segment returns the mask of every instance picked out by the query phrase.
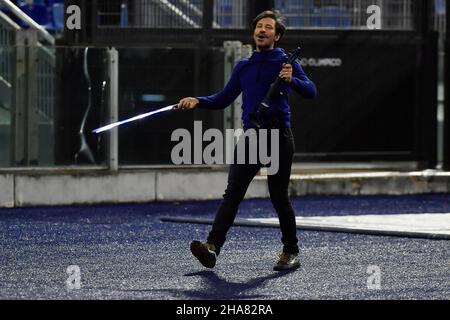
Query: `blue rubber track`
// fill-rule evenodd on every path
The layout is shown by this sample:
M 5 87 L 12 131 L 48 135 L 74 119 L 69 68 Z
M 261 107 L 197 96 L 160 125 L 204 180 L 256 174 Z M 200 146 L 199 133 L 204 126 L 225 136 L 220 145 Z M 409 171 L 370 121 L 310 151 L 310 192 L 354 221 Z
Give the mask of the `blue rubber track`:
M 272 270 L 281 247 L 279 229 L 236 227 L 231 228 L 215 269 L 205 269 L 190 255 L 189 246 L 191 239 L 205 239 L 211 226 L 160 222 L 160 216 L 181 216 L 212 219 L 220 201 L 157 203 L 134 205 L 114 205 L 0 209 L 0 299 L 227 299 L 289 299 L 450 299 L 450 241 L 323 232 L 298 231 L 302 267 L 293 273 L 277 273 Z M 450 212 L 450 195 L 415 195 L 417 196 L 301 197 L 291 199 L 297 215 L 310 216 L 413 213 L 437 213 Z M 275 213 L 269 199 L 245 200 L 240 207 L 238 217 L 275 217 Z M 67 269 L 71 264 L 80 267 L 81 289 L 71 289 L 65 284 L 69 276 Z M 374 265 L 381 271 L 378 283 L 370 272 Z

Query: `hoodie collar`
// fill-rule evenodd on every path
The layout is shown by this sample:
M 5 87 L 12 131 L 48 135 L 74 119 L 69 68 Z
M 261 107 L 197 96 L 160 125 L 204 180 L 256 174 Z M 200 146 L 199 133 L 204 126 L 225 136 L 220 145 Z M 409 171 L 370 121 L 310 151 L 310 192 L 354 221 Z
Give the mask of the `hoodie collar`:
M 278 61 L 283 60 L 286 56 L 285 51 L 281 48 L 278 48 L 278 47 L 268 51 L 259 51 L 259 52 L 255 50 L 252 55 L 252 60 L 261 61 Z

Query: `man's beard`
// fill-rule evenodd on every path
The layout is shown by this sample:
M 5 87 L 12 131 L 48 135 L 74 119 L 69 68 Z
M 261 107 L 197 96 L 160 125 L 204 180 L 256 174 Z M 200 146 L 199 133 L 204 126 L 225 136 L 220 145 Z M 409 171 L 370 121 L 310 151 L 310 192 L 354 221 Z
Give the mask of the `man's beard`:
M 257 45 L 258 50 L 266 50 L 270 48 L 270 46 L 269 45 L 265 45 L 263 46 Z
M 256 44 L 257 49 L 261 51 L 262 50 L 267 50 L 271 49 L 272 45 L 273 44 L 267 43 L 269 44 L 261 45 Z

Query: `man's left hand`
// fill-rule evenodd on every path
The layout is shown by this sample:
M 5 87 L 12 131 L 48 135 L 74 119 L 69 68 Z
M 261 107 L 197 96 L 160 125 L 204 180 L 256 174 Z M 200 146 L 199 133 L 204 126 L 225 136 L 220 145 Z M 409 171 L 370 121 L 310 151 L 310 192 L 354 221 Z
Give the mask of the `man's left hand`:
M 292 66 L 293 65 L 284 63 L 280 72 L 279 77 L 283 79 L 287 84 L 291 83 L 292 79 L 292 70 L 293 72 Z

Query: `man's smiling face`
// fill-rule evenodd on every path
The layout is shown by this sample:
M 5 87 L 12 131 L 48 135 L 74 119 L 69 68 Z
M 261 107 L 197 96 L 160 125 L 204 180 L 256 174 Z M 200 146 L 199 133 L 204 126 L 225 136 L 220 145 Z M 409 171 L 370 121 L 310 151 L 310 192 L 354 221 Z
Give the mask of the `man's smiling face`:
M 275 43 L 280 39 L 280 35 L 276 35 L 276 23 L 274 19 L 268 17 L 262 19 L 258 21 L 255 28 L 253 37 L 256 44 L 257 50 L 258 51 L 266 50 L 270 50 L 274 48 Z

